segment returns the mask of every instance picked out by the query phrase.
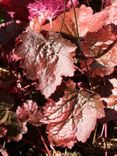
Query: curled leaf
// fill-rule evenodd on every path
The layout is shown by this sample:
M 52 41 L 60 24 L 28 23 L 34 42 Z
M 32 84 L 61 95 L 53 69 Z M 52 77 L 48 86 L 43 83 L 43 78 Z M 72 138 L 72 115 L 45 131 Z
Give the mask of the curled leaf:
M 31 100 L 27 100 L 23 105 L 23 106 L 20 107 L 19 105 L 16 111 L 16 113 L 18 117 L 20 120 L 20 121 L 25 122 L 29 122 L 31 124 L 36 126 L 40 125 L 40 120 L 42 117 L 41 111 L 40 110 L 37 104 Z
M 34 32 L 31 30 L 27 32 L 25 32 L 20 36 L 20 40 L 22 40 L 22 42 L 16 47 L 14 53 L 18 56 L 23 59 L 22 64 L 22 66 L 25 70 L 26 74 L 29 79 L 38 80 L 37 89 L 38 89 L 44 94 L 46 98 L 50 96 L 55 91 L 57 86 L 61 84 L 62 80 L 62 76 L 66 76 L 65 77 L 74 75 L 75 68 L 74 61 L 73 56 L 74 58 L 76 46 L 69 41 L 63 38 L 60 34 L 48 32 L 48 38 L 44 38 L 42 34 Z

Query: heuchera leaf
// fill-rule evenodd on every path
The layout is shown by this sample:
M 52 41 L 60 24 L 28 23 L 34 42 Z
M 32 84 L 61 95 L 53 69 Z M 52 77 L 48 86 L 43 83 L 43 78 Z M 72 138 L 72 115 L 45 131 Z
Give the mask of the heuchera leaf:
M 104 7 L 108 6 L 112 4 L 112 0 L 105 0 L 101 3 L 103 3 L 103 7 Z
M 117 10 L 116 12 L 117 6 L 117 1 L 115 0 L 116 1 L 113 0 L 113 1 L 112 5 L 106 8 L 106 10 L 108 13 L 108 17 L 106 23 L 107 24 L 111 24 L 112 23 L 116 25 L 117 25 Z
M 110 75 L 114 70 L 114 68 L 117 64 L 117 43 L 110 51 L 98 59 L 97 59 L 90 64 L 90 71 L 92 76 L 95 77 L 96 75 L 99 76 L 104 77 L 102 76 Z
M 115 76 L 114 74 L 112 75 L 116 77 L 105 77 L 104 81 L 104 85 L 101 85 L 99 91 L 97 92 L 100 92 L 102 97 L 102 101 L 104 101 L 106 106 L 105 109 L 105 117 L 101 120 L 100 121 L 101 123 L 106 122 L 114 121 L 114 122 L 117 126 L 117 83 L 116 74 Z
M 39 120 L 40 121 L 42 117 L 42 115 L 41 110 L 36 103 L 37 102 L 35 102 L 31 100 L 27 100 L 23 105 L 24 106 L 18 106 L 17 110 L 16 111 L 17 116 L 20 120 L 20 121 L 24 122 L 28 122 L 33 125 L 35 126 L 39 126 L 40 124 Z
M 49 32 L 47 36 L 48 36 L 47 40 L 42 34 L 34 32 L 31 30 L 27 32 L 25 32 L 20 36 L 20 40 L 22 40 L 22 43 L 21 43 L 16 47 L 14 51 L 17 55 L 23 59 L 22 66 L 25 70 L 28 78 L 33 80 L 38 79 L 37 89 L 39 89 L 46 98 L 50 96 L 55 91 L 57 86 L 61 84 L 62 80 L 62 76 L 73 76 L 75 70 L 74 61 L 73 57 L 75 53 L 74 52 L 76 48 L 76 46 L 69 41 L 63 38 L 60 34 L 54 33 Z
M 117 105 L 117 79 L 115 78 L 111 78 L 107 80 L 111 83 L 110 84 L 112 89 L 111 90 L 111 94 L 107 97 L 101 98 L 107 103 L 107 107 Z
M 117 12 L 116 10 L 117 6 L 117 2 L 113 2 L 112 5 L 111 5 L 107 7 L 101 11 L 93 14 L 93 11 L 91 7 L 86 7 L 85 5 L 81 5 L 79 8 L 75 8 L 75 10 L 77 18 L 78 27 L 77 29 L 76 27 L 76 22 L 73 8 L 67 12 L 65 14 L 65 18 L 64 15 L 64 14 L 59 15 L 55 20 L 54 19 L 52 23 L 52 27 L 51 30 L 49 24 L 47 24 L 42 27 L 42 30 L 50 30 L 56 32 L 60 32 L 60 31 L 69 35 L 75 36 L 76 38 L 76 32 L 77 30 L 78 29 L 80 38 L 81 37 L 83 37 L 89 32 L 95 32 L 97 31 L 104 26 L 109 24 L 113 24 L 117 25 Z M 64 19 L 64 23 L 61 31 L 61 26 L 63 21 L 63 17 Z
M 9 156 L 5 148 L 1 147 L 0 148 L 0 152 L 2 156 Z
M 107 19 L 108 15 L 109 14 L 105 11 L 104 11 L 97 13 L 93 14 L 93 10 L 89 7 L 87 7 L 84 5 L 80 6 L 82 7 L 76 8 L 75 9 L 75 10 L 77 18 L 78 27 L 77 29 L 76 26 L 76 22 L 73 8 L 69 10 L 69 11 L 65 13 L 65 18 L 64 15 L 64 14 L 59 15 L 52 23 L 52 28 L 50 29 L 50 26 L 47 24 L 42 27 L 42 30 L 50 30 L 56 32 L 58 32 L 60 31 L 63 20 L 63 17 L 64 19 L 64 21 L 61 32 L 65 33 L 72 36 L 76 37 L 76 32 L 78 28 L 79 31 L 79 36 L 84 37 L 87 33 L 88 32 L 95 32 L 101 28 L 105 23 Z
M 86 57 L 89 67 L 90 74 L 94 77 L 96 76 L 100 76 L 102 77 L 110 74 L 113 72 L 114 68 L 117 64 L 117 30 L 117 26 L 113 25 L 107 25 L 96 32 L 90 33 L 88 33 L 84 39 L 85 40 L 81 42 L 81 44 L 84 54 Z M 82 69 L 86 70 L 85 65 L 84 68 L 82 63 L 82 65 Z M 90 62 L 89 60 L 92 58 L 92 59 Z M 84 63 L 84 62 L 85 61 L 81 62 Z
M 36 17 L 40 18 L 44 18 L 42 17 L 45 16 L 45 20 L 49 19 L 48 20 L 52 19 L 51 20 L 59 14 L 64 11 L 64 6 L 65 8 L 64 4 L 65 6 L 64 0 L 53 0 L 55 1 L 51 0 L 42 0 L 44 1 L 38 0 L 40 1 L 35 0 L 35 2 L 34 3 L 30 3 L 27 7 L 29 9 L 30 17 L 28 18 L 32 19 Z M 69 1 L 70 0 L 67 0 L 66 3 Z
M 1 37 L 0 38 L 0 44 L 6 45 L 6 44 L 16 38 L 21 30 L 21 22 L 19 21 L 11 21 L 9 22 L 5 22 L 7 23 L 0 24 L 0 36 L 3 36 Z
M 18 141 L 21 139 L 22 139 L 22 135 L 26 132 L 24 129 L 25 128 L 23 123 L 21 122 L 20 121 L 17 117 L 15 112 L 10 109 L 13 107 L 14 103 L 14 99 L 8 94 L 6 92 L 0 91 L 0 126 L 2 129 L 1 128 L 1 133 L 0 135 L 3 136 L 5 135 L 11 139 L 11 138 Z
M 66 8 L 72 7 L 71 6 L 71 0 L 42 0 L 44 1 L 39 0 L 35 0 L 35 2 L 34 3 L 30 3 L 27 8 L 28 8 L 30 14 L 29 19 L 31 20 L 30 23 L 31 28 L 37 30 L 35 31 L 40 31 L 42 25 L 48 20 L 50 23 L 50 28 L 52 25 L 51 26 L 52 22 L 52 19 L 59 15 L 60 13 L 64 12 L 66 6 Z M 73 0 L 73 4 L 76 5 L 77 5 L 78 1 L 77 0 Z
M 30 2 L 32 1 L 30 0 L 23 0 L 19 1 L 11 0 L 1 0 L 0 3 L 1 5 L 5 6 L 8 10 L 12 10 L 16 11 L 18 8 L 19 6 L 19 9 L 25 6 Z
M 77 90 L 74 83 L 72 81 L 68 81 L 66 85 L 68 87 L 67 88 L 63 97 L 58 100 L 60 101 L 56 102 L 52 100 L 48 101 L 48 102 L 44 108 L 44 119 L 41 121 L 46 124 L 47 124 L 47 131 L 49 140 L 51 145 L 56 146 L 60 146 L 67 147 L 71 148 L 77 140 L 80 141 L 85 142 L 90 135 L 92 131 L 95 127 L 97 119 L 103 117 L 104 115 L 103 104 L 101 103 L 101 99 L 99 95 L 97 94 L 93 94 L 93 93 L 82 90 Z
M 85 57 L 90 58 L 98 58 L 102 56 L 104 54 L 110 50 L 109 46 L 113 44 L 113 42 L 115 42 L 117 38 L 117 28 L 116 26 L 111 24 L 112 25 L 109 25 L 105 26 L 96 32 L 88 33 L 87 34 L 84 38 L 82 42 L 81 40 L 81 46 L 83 50 Z
M 17 0 L 0 0 L 0 6 L 4 8 L 8 11 L 11 11 L 15 13 L 15 19 L 19 19 L 23 21 L 25 20 L 26 21 L 28 17 L 28 11 L 26 7 L 27 7 L 28 3 L 30 3 L 34 1 L 32 0 L 19 0 L 21 1 Z

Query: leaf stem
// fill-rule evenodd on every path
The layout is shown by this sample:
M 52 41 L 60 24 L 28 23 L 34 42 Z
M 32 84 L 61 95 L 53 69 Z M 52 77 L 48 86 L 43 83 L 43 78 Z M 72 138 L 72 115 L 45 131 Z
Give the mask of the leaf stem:
M 83 59 L 88 75 L 88 79 L 90 88 L 94 88 L 92 86 L 90 74 L 89 70 L 86 59 L 85 60 L 85 56 L 81 46 L 80 45 L 80 39 L 79 32 L 78 27 L 79 29 L 78 24 L 77 17 L 75 9 L 75 7 L 72 0 L 71 1 L 71 3 L 73 7 L 74 14 L 76 27 L 76 32 L 77 42 L 78 50 L 82 55 L 84 59 Z
M 51 155 L 50 151 L 46 143 L 42 134 L 38 128 L 38 132 L 40 136 L 44 146 L 47 152 L 48 156 L 52 156 Z
M 63 26 L 65 17 L 66 9 L 66 0 L 64 0 L 64 11 L 62 21 L 61 27 L 59 33 L 61 33 Z

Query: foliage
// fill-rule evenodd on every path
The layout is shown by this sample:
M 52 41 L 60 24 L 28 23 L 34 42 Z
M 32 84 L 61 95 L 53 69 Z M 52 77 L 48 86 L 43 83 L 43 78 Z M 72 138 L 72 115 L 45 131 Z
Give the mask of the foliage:
M 12 0 L 1 0 L 0 3 L 0 144 L 1 142 L 0 153 L 3 155 L 11 155 L 9 148 L 13 141 L 18 141 L 16 149 L 20 147 L 20 141 L 32 145 L 28 150 L 32 150 L 32 156 L 35 153 L 51 156 L 75 156 L 80 155 L 79 151 L 73 148 L 89 142 L 91 144 L 93 134 L 95 135 L 91 146 L 101 148 L 99 139 L 100 127 L 104 127 L 106 123 L 110 124 L 112 121 L 115 127 L 117 123 L 117 10 L 117 1 L 101 1 L 102 3 L 98 12 L 91 6 L 95 4 L 92 0 L 88 1 L 66 0 L 25 0 L 18 1 Z M 71 149 L 71 152 L 64 151 L 63 153 L 62 148 Z M 105 129 L 105 144 L 107 137 L 107 129 Z M 7 143 L 6 148 L 2 146 L 3 142 Z M 106 151 L 108 147 L 103 147 Z M 60 148 L 60 150 L 55 150 L 56 148 Z M 24 151 L 22 149 L 22 156 Z M 117 136 L 113 134 L 113 137 Z

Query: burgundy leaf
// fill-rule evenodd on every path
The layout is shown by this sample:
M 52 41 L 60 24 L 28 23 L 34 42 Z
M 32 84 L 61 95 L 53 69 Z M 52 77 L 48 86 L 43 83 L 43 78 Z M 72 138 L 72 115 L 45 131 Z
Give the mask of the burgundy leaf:
M 93 14 L 93 10 L 89 7 L 87 7 L 83 5 L 83 6 L 80 7 L 78 17 L 77 15 L 77 19 L 79 26 L 79 34 L 82 38 L 83 37 L 89 32 L 95 32 L 97 31 L 104 26 L 105 22 L 107 19 L 108 15 L 106 11 L 104 10 L 103 10 L 100 12 Z
M 42 118 L 42 114 L 37 104 L 31 100 L 27 100 L 26 103 L 25 102 L 21 108 L 19 105 L 16 111 L 16 113 L 19 119 L 23 122 L 28 122 L 33 125 L 38 126 L 40 125 L 40 119 Z
M 0 110 L 0 126 L 2 126 L 2 132 L 1 137 L 5 135 L 10 139 L 12 139 L 18 141 L 22 139 L 23 134 L 27 132 L 27 127 L 26 129 L 25 123 L 21 122 L 17 117 L 15 112 L 11 111 Z
M 9 155 L 6 150 L 5 148 L 1 147 L 0 148 L 0 152 L 1 154 L 0 155 L 3 156 L 9 156 Z
M 21 122 L 22 126 L 21 132 L 14 136 L 10 137 L 10 139 L 11 139 L 18 142 L 18 141 L 22 140 L 23 136 L 23 134 L 27 133 L 28 129 L 26 125 L 26 122 Z
M 86 55 L 86 60 L 88 64 L 90 73 L 93 77 L 97 76 L 101 76 L 102 77 L 110 74 L 113 72 L 114 68 L 117 64 L 117 30 L 117 26 L 111 25 L 107 25 L 95 33 L 88 33 L 84 39 L 85 40 L 81 42 L 81 44 L 85 57 Z M 82 66 L 81 68 L 85 70 L 86 70 L 86 68 L 83 64 L 84 64 L 84 61 L 82 61 Z
M 103 7 L 106 7 L 112 4 L 112 0 L 103 0 L 102 3 L 103 3 Z
M 46 124 L 47 124 L 47 131 L 49 140 L 51 145 L 58 146 L 68 147 L 71 148 L 77 140 L 80 141 L 85 142 L 90 135 L 92 131 L 95 127 L 97 119 L 103 117 L 104 115 L 103 104 L 101 103 L 101 99 L 99 95 L 98 94 L 94 94 L 83 90 L 79 91 L 75 88 L 75 84 L 73 82 L 69 81 L 67 84 L 67 88 L 65 92 L 65 95 L 57 102 L 50 100 L 46 105 L 44 108 L 44 116 L 45 118 L 41 121 Z
M 92 11 L 91 7 L 86 7 L 85 5 L 81 5 L 81 7 L 77 8 L 75 8 L 75 10 L 77 18 L 79 33 L 80 36 L 83 37 L 88 33 L 86 32 L 95 32 L 99 30 L 105 23 L 107 19 L 108 15 L 107 11 L 103 11 L 98 13 L 93 14 L 93 9 Z M 52 27 L 50 30 L 50 25 L 48 24 L 44 25 L 42 28 L 42 30 L 49 30 L 56 32 L 60 32 L 61 26 L 64 18 L 64 21 L 63 26 L 61 31 L 66 34 L 71 35 L 76 37 L 77 28 L 76 27 L 76 22 L 73 8 L 66 12 L 64 17 L 64 14 L 59 15 L 57 19 L 55 19 L 52 23 Z
M 0 4 L 4 6 L 9 10 L 11 10 L 15 11 L 19 8 L 23 8 L 24 7 L 30 2 L 32 1 L 30 0 L 23 0 L 19 1 L 11 0 L 0 0 Z
M 60 34 L 48 32 L 48 36 L 47 40 L 42 34 L 34 32 L 30 30 L 31 31 L 25 32 L 19 37 L 22 41 L 15 49 L 15 54 L 16 54 L 23 59 L 22 66 L 25 70 L 28 78 L 36 80 L 37 78 L 38 80 L 37 89 L 41 89 L 42 94 L 44 94 L 46 98 L 50 96 L 55 91 L 57 86 L 61 84 L 62 80 L 62 76 L 73 76 L 75 71 L 74 60 L 73 58 L 75 54 L 74 52 L 76 48 L 76 46 L 69 41 L 63 38 Z
M 30 13 L 29 19 L 31 20 L 30 24 L 31 28 L 37 30 L 35 31 L 40 31 L 41 26 L 48 20 L 50 23 L 50 27 L 52 27 L 52 19 L 59 15 L 60 13 L 64 12 L 65 8 L 66 5 L 66 9 L 67 8 L 71 7 L 72 3 L 71 5 L 71 0 L 65 0 L 67 1 L 61 0 L 42 0 L 44 1 L 38 0 L 40 1 L 36 0 L 35 1 L 34 3 L 30 3 L 27 8 L 29 9 L 29 13 Z M 73 4 L 76 5 L 77 5 L 78 1 L 77 0 L 73 0 Z
M 106 10 L 108 13 L 108 17 L 106 23 L 107 24 L 111 24 L 112 23 L 116 25 L 117 25 L 117 10 L 116 12 L 117 6 L 117 1 L 115 0 L 116 1 L 113 0 L 113 1 L 112 5 L 106 8 Z
M 115 78 L 110 78 L 112 79 L 108 79 L 108 80 L 112 86 L 111 93 L 108 97 L 105 97 L 101 99 L 104 100 L 107 104 L 108 107 L 114 106 L 113 107 L 116 105 L 117 105 L 117 79 Z
M 109 24 L 113 24 L 117 25 L 117 12 L 116 10 L 117 6 L 117 2 L 113 2 L 112 5 L 111 5 L 107 7 L 101 11 L 97 13 L 93 13 L 93 11 L 91 7 L 86 7 L 85 5 L 81 5 L 79 8 L 75 8 L 75 10 L 77 18 L 78 28 L 77 28 L 76 27 L 76 22 L 73 8 L 67 12 L 65 14 L 65 18 L 64 15 L 64 14 L 59 15 L 52 23 L 52 26 L 51 29 L 49 24 L 44 25 L 41 29 L 44 30 L 50 30 L 56 32 L 60 32 L 60 31 L 69 35 L 75 36 L 76 38 L 77 34 L 76 36 L 77 29 L 79 30 L 79 36 L 83 37 L 89 32 L 96 32 L 104 26 Z M 61 26 L 63 21 L 63 17 L 64 19 L 64 21 L 63 26 L 61 31 Z M 35 21 L 36 28 L 37 26 L 38 28 L 38 23 L 37 25 Z
M 117 42 L 116 44 L 109 52 L 105 54 L 101 57 L 92 62 L 89 67 L 90 69 L 91 74 L 94 78 L 96 75 L 99 76 L 104 77 L 102 76 L 110 75 L 114 70 L 114 68 L 117 64 Z
M 112 106 L 107 109 L 105 109 L 105 117 L 98 121 L 101 123 L 105 123 L 113 121 L 117 126 L 117 104 L 114 106 Z
M 113 106 L 109 106 L 106 108 L 105 109 L 105 117 L 98 121 L 101 123 L 105 123 L 113 121 L 117 127 L 117 100 L 116 100 L 113 98 L 112 98 L 108 100 L 109 104 L 114 101 L 114 105 Z M 115 105 L 115 103 L 116 103 L 116 104 Z
M 28 7 L 30 15 L 30 19 L 32 19 L 36 17 L 40 18 L 38 19 L 41 20 L 43 19 L 41 18 L 45 17 L 44 21 L 45 20 L 51 20 L 59 14 L 64 11 L 64 6 L 65 8 L 64 4 L 65 6 L 64 0 L 53 0 L 55 1 L 51 0 L 42 0 L 44 1 L 38 0 L 40 1 L 35 0 L 35 2 L 33 3 L 29 3 Z M 69 1 L 70 0 L 67 0 L 66 3 Z
M 6 136 L 10 139 L 13 139 L 17 137 L 18 137 L 17 142 L 20 139 L 22 139 L 22 135 L 27 132 L 26 126 L 23 125 L 25 124 L 21 122 L 18 118 L 15 112 L 11 110 L 13 109 L 12 108 L 14 104 L 14 102 L 15 102 L 13 97 L 7 93 L 3 91 L 0 91 L 0 129 L 1 127 L 0 132 L 0 137 Z M 19 136 L 21 137 L 19 138 L 18 135 Z
M 21 22 L 17 20 L 18 21 L 12 21 L 0 24 L 0 36 L 3 36 L 1 37 L 0 38 L 0 44 L 3 44 L 4 45 L 16 38 L 21 30 Z
M 109 48 L 109 46 L 113 44 L 117 39 L 117 27 L 113 25 L 107 25 L 96 32 L 88 33 L 87 34 L 81 43 L 82 48 L 85 56 L 88 58 L 98 58 L 100 57 L 107 52 L 108 52 Z
M 3 127 L 0 127 L 0 138 L 4 137 L 6 135 L 7 131 L 7 129 Z
M 11 11 L 15 13 L 15 19 L 19 19 L 25 21 L 23 20 L 27 20 L 28 16 L 28 11 L 26 7 L 27 7 L 28 3 L 30 3 L 34 1 L 32 0 L 19 0 L 21 1 L 17 0 L 0 0 L 0 5 L 8 11 Z
M 113 121 L 117 124 L 117 82 L 116 75 L 114 74 L 112 74 L 109 76 L 104 77 L 98 89 L 97 90 L 99 94 L 100 94 L 102 98 L 100 99 L 104 102 L 105 106 L 105 117 L 102 119 L 98 121 L 102 123 Z

